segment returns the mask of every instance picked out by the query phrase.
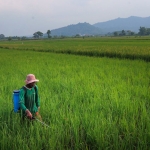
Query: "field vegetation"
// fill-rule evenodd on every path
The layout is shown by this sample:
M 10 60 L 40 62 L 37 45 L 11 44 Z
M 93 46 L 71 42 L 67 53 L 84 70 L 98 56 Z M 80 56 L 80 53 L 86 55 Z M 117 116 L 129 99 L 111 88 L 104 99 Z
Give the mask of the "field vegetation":
M 121 37 L 93 38 L 75 38 L 61 39 L 41 40 L 34 40 L 16 41 L 12 41 L 0 42 L 0 48 L 10 49 L 27 50 L 50 52 L 63 53 L 81 55 L 93 56 L 98 57 L 109 57 L 133 59 L 142 59 L 146 61 L 150 61 L 150 37 L 146 36 L 148 37 L 125 37 L 119 38 Z
M 58 149 L 65 150 L 76 149 L 99 150 L 103 149 L 116 150 L 125 149 L 129 150 L 138 149 L 149 149 L 150 145 L 150 69 L 150 61 L 144 61 L 150 59 L 149 39 L 138 40 L 132 39 L 75 39 L 65 39 L 61 40 L 51 40 L 29 41 L 20 41 L 0 42 L 0 73 L 1 77 L 0 96 L 0 150 L 10 149 L 27 150 L 35 149 L 42 150 Z M 21 88 L 24 84 L 24 81 L 28 73 L 33 73 L 40 81 L 38 84 L 41 102 L 41 113 L 43 120 L 49 127 L 44 126 L 40 123 L 36 121 L 32 123 L 27 120 L 21 121 L 19 114 L 10 111 L 13 109 L 12 96 L 13 90 Z M 74 55 L 62 54 L 62 52 L 67 53 L 70 48 L 71 52 L 82 52 L 86 51 L 89 55 L 94 49 L 99 54 L 106 51 L 111 54 L 112 51 L 121 55 L 138 56 L 135 60 L 115 58 L 99 57 L 91 57 Z M 53 51 L 58 53 L 48 53 Z

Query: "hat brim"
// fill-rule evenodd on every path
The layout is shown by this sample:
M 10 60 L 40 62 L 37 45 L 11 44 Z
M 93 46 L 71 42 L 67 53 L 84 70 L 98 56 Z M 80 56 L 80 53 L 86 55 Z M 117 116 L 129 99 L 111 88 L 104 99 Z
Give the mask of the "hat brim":
M 26 84 L 29 84 L 35 82 L 40 82 L 38 81 L 40 80 L 37 79 L 29 81 L 25 80 Z

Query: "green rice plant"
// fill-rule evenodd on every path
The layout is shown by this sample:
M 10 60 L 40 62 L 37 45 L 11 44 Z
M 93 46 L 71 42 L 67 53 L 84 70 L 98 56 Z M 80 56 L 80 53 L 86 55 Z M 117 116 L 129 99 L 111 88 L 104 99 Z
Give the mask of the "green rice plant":
M 0 62 L 1 66 L 0 71 L 1 76 L 0 97 L 0 133 L 1 137 L 0 142 L 0 149 L 4 150 L 7 149 L 19 149 L 23 150 L 38 149 L 90 149 L 148 149 L 150 144 L 150 120 L 149 118 L 150 112 L 149 108 L 150 104 L 150 68 L 150 63 L 140 60 L 126 60 L 114 59 L 90 57 L 40 52 L 30 51 L 24 51 L 8 49 L 0 49 L 0 53 L 1 57 Z M 13 108 L 12 99 L 12 91 L 23 86 L 26 75 L 33 72 L 40 81 L 38 84 L 41 102 L 41 113 L 44 122 L 51 127 L 42 126 L 39 122 L 30 123 L 26 119 L 23 123 L 20 119 L 19 114 L 10 113 Z
M 124 59 L 124 58 L 131 59 L 141 59 L 146 61 L 150 61 L 150 38 L 148 37 L 144 37 L 132 38 L 134 37 L 129 38 L 125 38 L 121 37 L 119 38 L 113 37 L 115 38 L 110 38 L 106 37 L 108 38 L 84 38 L 86 39 L 78 38 L 55 39 L 47 40 L 26 40 L 22 42 L 23 41 L 1 41 L 0 43 L 0 47 L 4 48 L 22 50 L 30 50 L 34 51 L 47 52 L 64 53 L 78 55 L 84 55 L 88 56 L 101 57 L 119 58 Z

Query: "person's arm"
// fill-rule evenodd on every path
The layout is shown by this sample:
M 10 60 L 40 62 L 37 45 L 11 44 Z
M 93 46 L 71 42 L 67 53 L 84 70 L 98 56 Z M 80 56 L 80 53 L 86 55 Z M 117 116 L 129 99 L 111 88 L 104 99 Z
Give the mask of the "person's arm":
M 39 112 L 40 106 L 40 100 L 38 92 L 38 88 L 39 87 L 35 86 L 36 89 L 35 90 L 36 93 L 35 102 L 38 109 Z
M 19 93 L 19 101 L 20 107 L 26 114 L 28 118 L 32 119 L 32 115 L 30 111 L 26 108 L 25 103 L 25 97 L 24 99 L 25 95 L 25 92 L 22 88 Z

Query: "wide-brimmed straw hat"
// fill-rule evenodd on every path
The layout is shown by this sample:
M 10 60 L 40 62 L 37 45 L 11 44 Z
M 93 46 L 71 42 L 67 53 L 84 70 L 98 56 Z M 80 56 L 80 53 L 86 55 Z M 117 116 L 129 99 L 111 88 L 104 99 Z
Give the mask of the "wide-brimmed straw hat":
M 35 78 L 35 75 L 33 74 L 28 74 L 25 81 L 27 85 L 28 84 L 34 82 L 39 82 L 39 80 Z

